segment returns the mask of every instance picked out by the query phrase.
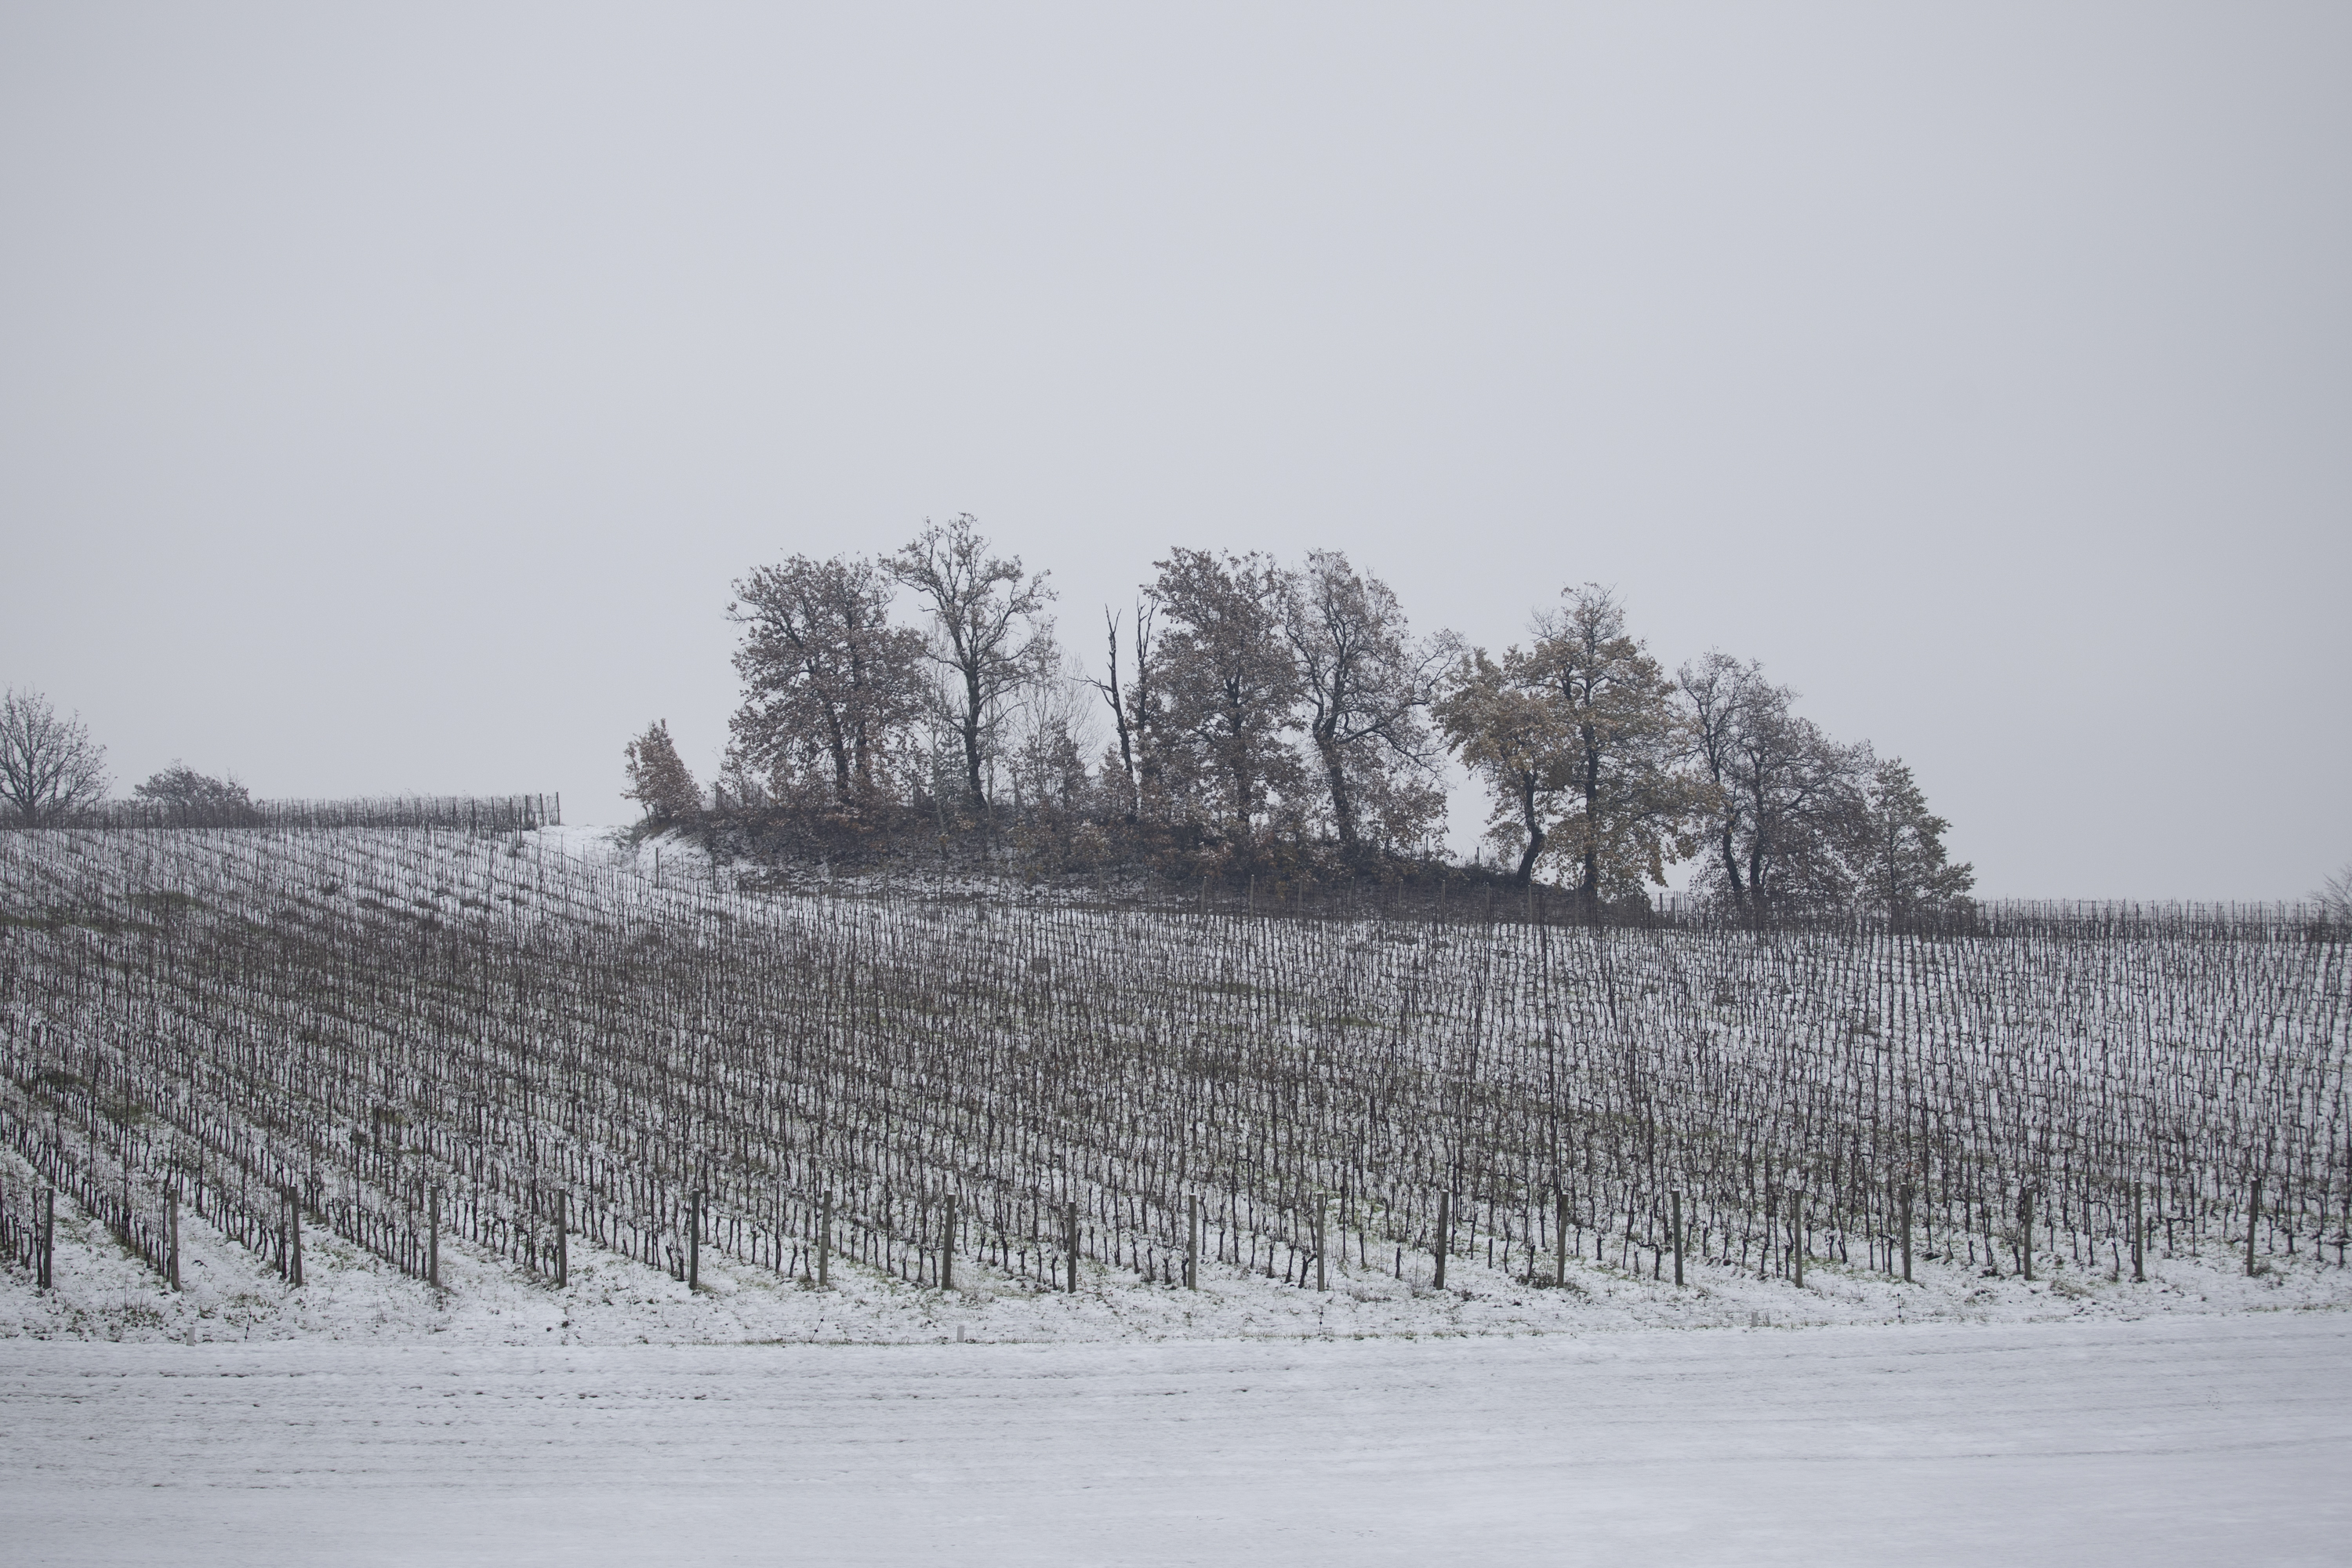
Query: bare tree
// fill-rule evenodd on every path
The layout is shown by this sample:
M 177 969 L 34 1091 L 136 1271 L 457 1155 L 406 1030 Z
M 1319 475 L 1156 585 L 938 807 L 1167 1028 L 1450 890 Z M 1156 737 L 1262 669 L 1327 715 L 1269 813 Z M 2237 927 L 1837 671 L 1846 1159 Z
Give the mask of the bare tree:
M 1317 551 L 1285 582 L 1284 629 L 1297 658 L 1308 714 L 1307 731 L 1322 774 L 1333 831 L 1349 859 L 1361 858 L 1370 816 L 1382 843 L 1419 844 L 1444 810 L 1424 716 L 1438 670 L 1460 650 L 1451 635 L 1416 642 L 1395 594 L 1380 579 L 1360 576 L 1339 552 Z
M 2325 880 L 2315 898 L 2322 909 L 2330 918 L 2339 921 L 2352 921 L 2352 862 L 2347 864 Z
M 1859 790 L 1875 763 L 1866 745 L 1843 747 L 1790 710 L 1794 692 L 1764 679 L 1760 666 L 1713 652 L 1676 671 L 1685 709 L 1687 746 L 1702 778 L 1711 786 L 1713 807 L 1707 858 L 1697 880 L 1717 891 L 1741 916 L 1756 916 L 1782 904 L 1840 902 L 1852 891 L 1843 857 L 1844 829 L 1860 808 Z
M 1048 673 L 1027 690 L 1011 723 L 1007 762 L 1017 811 L 1060 832 L 1093 806 L 1096 788 L 1086 758 L 1100 742 L 1100 731 L 1087 691 L 1098 685 L 1067 664 Z
M 1167 788 L 1181 795 L 1199 819 L 1220 829 L 1244 854 L 1254 848 L 1262 821 L 1277 813 L 1296 814 L 1305 773 L 1288 737 L 1297 729 L 1302 675 L 1280 626 L 1285 576 L 1272 561 L 1255 552 L 1240 557 L 1179 549 L 1156 565 L 1160 574 L 1147 592 L 1164 626 L 1156 658 L 1150 706 L 1150 752 Z
M 37 691 L 9 689 L 0 698 L 0 802 L 19 825 L 35 826 L 61 822 L 102 800 L 108 786 L 104 748 L 92 742 L 79 715 L 60 719 L 47 699 Z
M 988 805 L 987 770 L 1002 750 L 1006 717 L 1018 696 L 1057 667 L 1059 657 L 1044 607 L 1054 596 L 1042 573 L 1024 576 L 1020 558 L 993 558 L 971 515 L 962 514 L 943 526 L 932 524 L 889 560 L 886 568 L 898 582 L 912 588 L 929 603 L 931 627 L 925 656 L 942 677 L 941 705 L 961 751 L 966 806 L 977 816 Z
M 1129 824 L 1137 822 L 1154 771 L 1149 747 L 1153 613 L 1150 605 L 1139 599 L 1136 609 L 1133 679 L 1121 689 L 1118 616 L 1106 605 L 1104 612 L 1107 637 L 1107 678 L 1089 682 L 1106 701 L 1113 716 L 1118 749 L 1116 754 L 1123 787 L 1120 814 Z M 1105 756 L 1106 774 L 1111 759 Z
M 745 682 L 745 699 L 730 723 L 738 772 L 765 771 L 779 794 L 821 778 L 843 804 L 886 795 L 919 709 L 919 665 L 924 652 L 920 635 L 888 624 L 893 580 L 873 563 L 844 556 L 821 562 L 797 555 L 737 583 L 729 617 L 746 628 L 733 662 Z

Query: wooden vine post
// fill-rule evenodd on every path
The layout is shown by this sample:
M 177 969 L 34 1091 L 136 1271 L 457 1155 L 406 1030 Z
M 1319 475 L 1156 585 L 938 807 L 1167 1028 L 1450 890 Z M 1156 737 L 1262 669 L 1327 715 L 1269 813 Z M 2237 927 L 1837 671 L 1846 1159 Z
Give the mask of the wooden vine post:
M 568 1192 L 560 1189 L 554 1194 L 555 1212 L 554 1283 L 558 1289 L 565 1288 L 568 1283 Z
M 1202 1228 L 1201 1199 L 1195 1193 L 1188 1199 L 1188 1225 L 1183 1278 L 1186 1289 L 1198 1290 L 1200 1247 Z
M 1434 1253 L 1435 1260 L 1433 1288 L 1439 1289 L 1445 1289 L 1447 1255 L 1450 1251 L 1451 1235 L 1450 1194 L 1441 1193 L 1438 1199 L 1437 1233 Z
M 699 1188 L 689 1193 L 688 1215 L 687 1282 L 690 1291 L 698 1289 L 698 1264 L 703 1194 Z
M 1803 1196 L 1801 1193 L 1792 1199 L 1790 1222 L 1793 1283 L 1798 1288 L 1802 1289 L 1807 1239 L 1805 1230 Z
M 1569 1198 L 1565 1190 L 1555 1188 L 1556 1258 L 1555 1287 L 1566 1288 L 1569 1243 L 1570 1209 Z
M 287 1191 L 289 1244 L 288 1263 L 289 1285 L 299 1289 L 303 1283 L 303 1265 L 301 1226 L 301 1207 L 299 1194 L 291 1187 Z
M 37 1282 L 40 1289 L 47 1289 L 53 1287 L 53 1259 L 55 1220 L 55 1191 L 53 1187 L 44 1188 L 38 1246 Z
M 2143 1214 L 2144 1184 L 2135 1182 L 2132 1194 L 2132 1248 L 2133 1276 L 2135 1283 L 2145 1283 L 2144 1263 L 2146 1233 Z
M 1314 1230 L 1317 1289 L 1318 1292 L 1328 1292 L 1328 1289 L 1326 1255 L 1326 1227 L 1328 1199 L 1321 1194 L 1317 1194 Z
M 1900 1190 L 1901 1276 L 1906 1284 L 1913 1283 L 1913 1250 L 1912 1220 L 1914 1188 L 1906 1184 Z
M 1675 1284 L 1678 1289 L 1685 1285 L 1681 1193 L 1677 1190 L 1670 1194 L 1670 1224 L 1672 1237 Z
M 953 1260 L 955 1243 L 955 1198 L 951 1192 L 944 1197 L 940 1272 L 940 1288 L 943 1290 L 953 1289 Z
M 166 1258 L 165 1278 L 168 1288 L 175 1292 L 181 1289 L 181 1268 L 179 1229 L 178 1195 L 176 1187 L 167 1186 L 164 1196 L 164 1245 Z
M 436 1289 L 440 1288 L 439 1252 L 442 1189 L 436 1183 L 428 1189 L 428 1231 L 426 1264 L 428 1284 Z
M 1077 1205 L 1074 1202 L 1066 1208 L 1066 1247 L 1068 1292 L 1076 1295 L 1079 1287 L 1079 1214 Z
M 2022 1241 L 2020 1263 L 2023 1278 L 2030 1283 L 2034 1279 L 2033 1266 L 2033 1190 L 2029 1187 L 2021 1191 L 2020 1202 L 2020 1218 Z
M 829 1289 L 829 1273 L 833 1225 L 833 1195 L 828 1190 L 821 1195 L 816 1255 L 816 1284 L 819 1289 Z
M 2256 1252 L 2256 1237 L 2262 1213 L 2263 1177 L 2258 1173 L 2253 1178 L 2251 1189 L 2245 1258 L 2245 1272 L 2250 1279 L 2257 1274 Z

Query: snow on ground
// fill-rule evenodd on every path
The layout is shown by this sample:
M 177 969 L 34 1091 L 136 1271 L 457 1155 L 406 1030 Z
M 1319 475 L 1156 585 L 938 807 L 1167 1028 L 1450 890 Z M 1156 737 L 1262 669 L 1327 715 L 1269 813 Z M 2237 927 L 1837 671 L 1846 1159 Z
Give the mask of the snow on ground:
M 1582 1265 L 1570 1289 L 1531 1289 L 1462 1259 L 1444 1293 L 1359 1273 L 1327 1295 L 1219 1270 L 1197 1295 L 1095 1272 L 1076 1298 L 982 1279 L 971 1292 L 921 1290 L 847 1265 L 826 1292 L 722 1263 L 700 1289 L 585 1247 L 563 1291 L 450 1243 L 439 1293 L 315 1233 L 299 1292 L 191 1217 L 184 1220 L 184 1290 L 173 1294 L 79 1213 L 62 1207 L 55 1291 L 0 1271 L 0 1556 L 6 1563 L 2339 1563 L 2352 1521 L 2352 1324 L 2344 1270 L 2305 1258 L 2248 1280 L 2226 1259 L 2153 1258 L 2147 1286 L 2074 1266 L 2031 1284 L 1925 1264 L 1913 1289 L 1817 1264 L 1803 1289 L 1704 1268 L 1687 1290 Z
M 1811 1265 L 1804 1288 L 1694 1262 L 1688 1289 L 1583 1261 L 1566 1289 L 1534 1289 L 1479 1260 L 1454 1259 L 1444 1292 L 1360 1259 L 1325 1294 L 1213 1267 L 1196 1294 L 1092 1268 L 1079 1295 L 1039 1294 L 963 1260 L 961 1291 L 921 1290 L 842 1261 L 827 1291 L 713 1258 L 699 1289 L 575 1241 L 572 1283 L 561 1292 L 449 1238 L 438 1292 L 314 1230 L 299 1291 L 192 1216 L 184 1216 L 184 1289 L 173 1294 L 83 1215 L 61 1203 L 55 1291 L 0 1272 L 0 1561 L 15 1563 L 1173 1563 L 1393 1562 L 2290 1563 L 2346 1562 L 2352 1531 L 2352 1271 L 2305 1251 L 2250 1279 L 2224 1237 L 2196 1257 L 2151 1254 L 2145 1285 L 2119 1257 L 2045 1258 L 2036 1282 L 1921 1258 L 1916 1287 L 1833 1262 Z M 568 830 L 582 858 L 626 855 L 594 830 Z
M 292 1342 L 200 1346 L 0 1342 L 0 1536 L 12 1564 L 181 1563 L 2338 1563 L 2352 1520 L 2352 1319 L 2315 1312 L 2028 1324 L 1949 1324 L 1436 1340 L 586 1348 Z

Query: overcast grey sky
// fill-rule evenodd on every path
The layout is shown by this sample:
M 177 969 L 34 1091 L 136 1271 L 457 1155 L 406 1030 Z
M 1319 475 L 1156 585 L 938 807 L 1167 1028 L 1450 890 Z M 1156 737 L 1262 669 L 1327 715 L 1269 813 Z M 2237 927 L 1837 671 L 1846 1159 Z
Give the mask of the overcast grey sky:
M 2352 856 L 2346 679 L 2352 636 L 2352 6 L 2212 5 L 848 7 L 26 5 L 0 9 L 0 678 L 83 713 L 123 787 L 178 757 L 276 795 L 562 789 L 572 817 L 622 821 L 620 747 L 656 715 L 707 773 L 734 701 L 728 583 L 783 552 L 877 552 L 959 510 L 1055 578 L 1067 641 L 1094 657 L 1102 603 L 1126 604 L 1167 546 L 1343 550 L 1397 586 L 1417 623 L 1500 646 L 1569 582 L 1610 583 L 1666 664 L 1716 647 L 1763 660 L 1827 729 L 1910 760 L 1989 896 L 2295 898 Z

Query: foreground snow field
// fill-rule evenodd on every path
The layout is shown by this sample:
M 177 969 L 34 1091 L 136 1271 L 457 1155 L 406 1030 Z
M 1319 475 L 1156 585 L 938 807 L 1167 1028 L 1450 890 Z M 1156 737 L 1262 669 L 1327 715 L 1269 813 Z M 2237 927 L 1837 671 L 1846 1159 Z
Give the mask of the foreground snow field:
M 0 1342 L 0 1538 L 13 1564 L 147 1563 L 1356 1563 L 1393 1562 L 2340 1563 L 2352 1521 L 2352 1317 L 2317 1311 L 2096 1322 L 1664 1331 L 1427 1341 L 656 1348 Z

